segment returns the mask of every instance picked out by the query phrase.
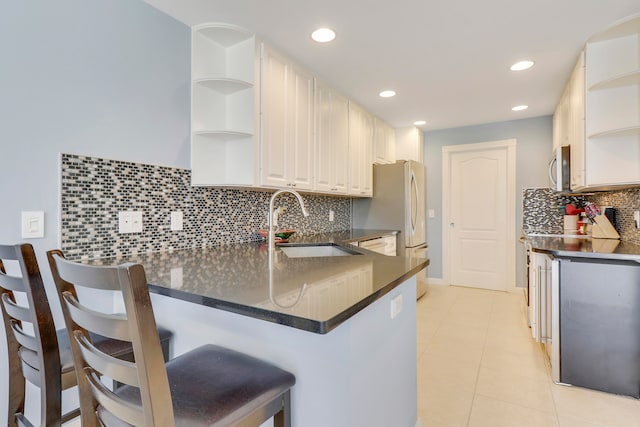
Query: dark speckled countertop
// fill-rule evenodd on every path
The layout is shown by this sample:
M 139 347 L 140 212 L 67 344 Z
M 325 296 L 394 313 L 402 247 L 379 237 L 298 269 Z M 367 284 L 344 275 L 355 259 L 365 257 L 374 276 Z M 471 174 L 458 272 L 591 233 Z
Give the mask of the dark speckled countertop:
M 630 261 L 640 262 L 640 245 L 613 239 L 594 239 L 589 237 L 565 235 L 541 234 L 530 234 L 525 237 L 535 252 L 548 253 L 558 258 L 587 258 L 605 260 Z
M 91 263 L 106 264 L 133 262 L 143 264 L 152 292 L 320 334 L 327 333 L 426 267 L 430 261 L 425 258 L 390 257 L 352 246 L 347 243 L 396 233 L 388 230 L 352 230 L 347 232 L 328 233 L 292 238 L 290 243 L 333 243 L 347 247 L 357 254 L 351 256 L 300 258 L 289 258 L 277 247 L 273 254 L 273 266 L 271 275 L 269 269 L 269 253 L 265 242 L 223 245 L 209 248 L 179 250 L 134 256 L 121 259 L 102 259 Z

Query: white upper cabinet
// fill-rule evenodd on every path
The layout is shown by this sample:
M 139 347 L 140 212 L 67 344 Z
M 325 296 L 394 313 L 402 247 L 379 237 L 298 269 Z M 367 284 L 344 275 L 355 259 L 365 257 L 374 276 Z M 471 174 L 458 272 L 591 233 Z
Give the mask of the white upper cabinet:
M 286 188 L 290 187 L 301 190 L 311 190 L 313 186 L 312 180 L 314 145 L 314 79 L 312 75 L 301 68 L 296 64 L 267 45 L 262 44 L 262 85 L 261 108 L 262 113 L 261 132 L 261 185 L 269 187 Z
M 578 191 L 585 187 L 585 167 L 584 156 L 585 148 L 584 127 L 585 123 L 584 82 L 584 54 L 581 52 L 553 116 L 553 147 L 570 146 L 571 184 L 571 190 Z
M 361 197 L 371 197 L 373 194 L 373 166 L 374 122 L 373 116 L 368 112 L 353 102 L 349 102 L 349 183 L 348 194 Z
M 423 163 L 424 162 L 423 155 L 424 136 L 422 131 L 416 127 L 399 128 L 395 130 L 395 160 L 412 160 Z
M 383 120 L 376 117 L 374 120 L 375 125 L 374 138 L 375 142 L 374 147 L 374 163 L 382 164 L 395 162 L 395 154 L 396 138 L 394 129 L 387 123 Z
M 315 165 L 315 191 L 335 194 L 347 194 L 349 151 L 349 102 L 347 98 L 330 87 L 316 80 L 315 100 L 316 116 L 316 142 Z
M 602 190 L 635 186 L 640 185 L 640 15 L 624 20 L 593 36 L 587 41 L 584 52 L 580 56 L 554 114 L 553 127 L 553 137 L 554 147 L 566 145 L 571 146 L 571 187 L 573 191 L 588 190 Z
M 384 121 L 375 121 L 369 112 L 353 104 L 353 111 L 347 98 L 325 84 L 317 83 L 313 75 L 295 62 L 243 29 L 229 24 L 215 23 L 195 26 L 192 30 L 191 99 L 191 179 L 194 186 L 246 187 L 255 188 L 289 188 L 320 193 L 372 197 L 372 170 L 375 128 L 377 123 L 380 148 L 377 152 L 381 162 L 394 162 L 395 132 Z
M 254 36 L 241 28 L 225 24 L 205 24 L 194 27 L 192 33 L 192 79 L 191 84 L 192 102 L 191 157 L 193 185 L 254 185 L 254 167 L 253 160 L 257 142 L 256 129 L 256 93 L 255 83 L 258 79 L 258 69 L 256 65 L 256 45 Z M 238 164 L 243 164 L 243 168 L 238 168 Z
M 591 188 L 608 188 L 629 186 L 640 184 L 640 16 L 618 22 L 606 30 L 591 37 L 587 42 L 585 58 L 586 66 L 586 119 L 585 123 L 586 143 L 585 159 L 586 167 L 586 187 Z

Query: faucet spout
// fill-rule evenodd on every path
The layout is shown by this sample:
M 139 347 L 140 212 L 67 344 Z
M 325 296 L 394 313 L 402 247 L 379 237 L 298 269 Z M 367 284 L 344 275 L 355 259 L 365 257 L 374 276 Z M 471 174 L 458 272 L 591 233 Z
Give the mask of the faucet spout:
M 270 199 L 268 214 L 268 246 L 269 250 L 275 249 L 274 226 L 274 204 L 275 200 L 280 194 L 285 193 L 289 193 L 295 196 L 300 204 L 301 210 L 304 216 L 308 217 L 309 215 L 302 197 L 299 193 L 294 190 L 285 189 L 281 189 L 273 193 Z

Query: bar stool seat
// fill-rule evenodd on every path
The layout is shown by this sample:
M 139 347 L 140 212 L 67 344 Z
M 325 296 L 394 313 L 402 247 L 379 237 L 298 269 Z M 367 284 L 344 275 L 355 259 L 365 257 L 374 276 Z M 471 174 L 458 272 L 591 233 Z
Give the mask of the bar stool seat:
M 295 384 L 295 377 L 290 373 L 248 355 L 215 345 L 206 345 L 197 348 L 168 362 L 166 366 L 176 426 L 210 427 L 215 426 L 232 426 L 277 397 Z M 140 395 L 138 387 L 124 386 L 115 391 L 117 395 L 127 401 L 140 405 Z M 97 410 L 100 417 L 109 427 L 130 426 L 99 406 Z

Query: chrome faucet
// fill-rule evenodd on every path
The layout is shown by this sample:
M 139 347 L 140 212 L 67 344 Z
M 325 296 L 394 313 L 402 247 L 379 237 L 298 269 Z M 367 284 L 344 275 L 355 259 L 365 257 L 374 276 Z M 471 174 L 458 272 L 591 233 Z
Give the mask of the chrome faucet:
M 294 190 L 282 189 L 275 192 L 271 197 L 269 205 L 268 218 L 268 247 L 271 252 L 275 247 L 275 231 L 273 223 L 274 223 L 274 204 L 275 200 L 280 194 L 285 193 L 291 193 L 297 198 L 304 216 L 307 217 L 309 214 L 306 208 L 303 200 L 301 195 Z

